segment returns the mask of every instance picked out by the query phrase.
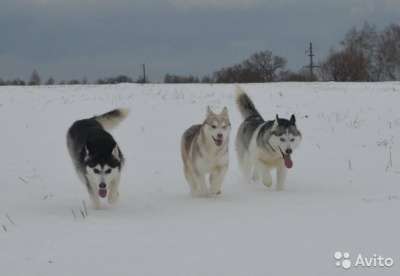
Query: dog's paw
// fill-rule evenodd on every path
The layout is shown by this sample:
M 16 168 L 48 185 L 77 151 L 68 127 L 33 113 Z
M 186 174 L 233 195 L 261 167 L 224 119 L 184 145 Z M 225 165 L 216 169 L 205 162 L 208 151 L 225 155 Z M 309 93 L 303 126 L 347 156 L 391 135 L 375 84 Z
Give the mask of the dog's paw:
M 215 192 L 214 191 L 210 191 L 209 196 L 216 197 L 222 194 L 222 192 L 223 191 L 219 190 Z
M 257 173 L 253 173 L 250 179 L 250 182 L 257 183 L 259 181 L 259 177 Z
M 270 188 L 272 185 L 272 181 L 268 181 L 264 180 L 263 182 L 264 186 L 267 186 L 265 187 Z
M 192 191 L 191 194 L 191 196 L 196 198 L 207 197 L 209 196 L 209 193 L 206 191 Z
M 90 197 L 91 201 L 91 205 L 92 205 L 94 209 L 99 210 L 97 209 L 101 209 L 101 203 L 99 198 L 95 195 L 91 195 Z
M 97 202 L 93 202 L 93 208 L 97 210 L 101 209 L 101 203 L 96 201 Z
M 119 198 L 119 192 L 114 192 L 116 193 L 110 193 L 108 197 L 108 202 L 109 204 L 113 204 L 117 203 L 117 202 Z

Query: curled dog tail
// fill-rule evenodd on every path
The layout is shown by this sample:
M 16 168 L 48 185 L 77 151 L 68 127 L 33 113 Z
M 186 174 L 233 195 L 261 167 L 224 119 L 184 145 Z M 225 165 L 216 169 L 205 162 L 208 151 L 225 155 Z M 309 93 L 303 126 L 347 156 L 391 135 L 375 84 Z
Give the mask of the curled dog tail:
M 242 88 L 238 86 L 236 86 L 236 103 L 238 107 L 240 112 L 245 120 L 250 117 L 258 117 L 262 118 L 258 111 L 256 109 L 252 101 Z
M 125 108 L 118 108 L 120 109 L 115 109 L 101 115 L 95 116 L 94 115 L 93 119 L 100 123 L 104 129 L 109 130 L 114 128 L 122 121 L 127 117 L 129 113 L 129 109 Z

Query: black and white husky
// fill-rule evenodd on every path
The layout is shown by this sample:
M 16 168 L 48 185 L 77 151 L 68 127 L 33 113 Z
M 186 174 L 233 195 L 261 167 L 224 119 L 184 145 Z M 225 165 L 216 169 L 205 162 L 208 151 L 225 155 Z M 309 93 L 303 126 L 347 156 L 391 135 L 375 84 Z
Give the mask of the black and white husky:
M 275 120 L 265 121 L 256 109 L 253 103 L 246 93 L 239 87 L 237 87 L 236 96 L 236 103 L 244 119 L 238 131 L 236 139 L 236 147 L 240 166 L 245 176 L 248 180 L 261 181 L 265 186 L 270 187 L 272 183 L 271 169 L 277 169 L 277 190 L 283 190 L 287 172 L 293 165 L 291 155 L 293 151 L 301 142 L 302 136 L 296 125 L 295 115 L 291 115 L 290 120 L 279 118 L 277 114 Z
M 128 109 L 116 109 L 104 114 L 87 119 L 78 120 L 70 127 L 67 133 L 67 146 L 74 165 L 80 179 L 86 186 L 91 199 L 96 209 L 100 208 L 100 197 L 103 198 L 107 197 L 109 203 L 113 204 L 118 201 L 119 194 L 118 189 L 120 178 L 120 174 L 124 161 L 122 153 L 112 135 L 106 131 L 111 129 L 118 125 L 128 114 Z

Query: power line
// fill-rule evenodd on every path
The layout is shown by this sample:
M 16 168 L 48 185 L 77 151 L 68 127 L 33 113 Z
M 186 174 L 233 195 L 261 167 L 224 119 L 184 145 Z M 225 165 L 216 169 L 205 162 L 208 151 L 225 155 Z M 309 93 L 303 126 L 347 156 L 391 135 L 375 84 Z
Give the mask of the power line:
M 314 68 L 318 68 L 320 66 L 314 65 L 314 61 L 313 59 L 315 55 L 314 56 L 313 50 L 313 46 L 311 41 L 310 40 L 308 50 L 306 50 L 306 54 L 308 54 L 310 61 L 308 66 L 306 66 L 309 70 L 311 80 L 312 79 L 314 79 Z

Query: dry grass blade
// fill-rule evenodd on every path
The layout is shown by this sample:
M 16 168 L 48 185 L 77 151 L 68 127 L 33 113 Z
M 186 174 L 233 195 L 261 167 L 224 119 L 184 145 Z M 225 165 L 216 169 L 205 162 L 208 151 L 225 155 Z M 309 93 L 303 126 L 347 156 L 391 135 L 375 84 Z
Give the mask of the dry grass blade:
M 17 225 L 15 223 L 7 213 L 5 216 L 12 225 Z

